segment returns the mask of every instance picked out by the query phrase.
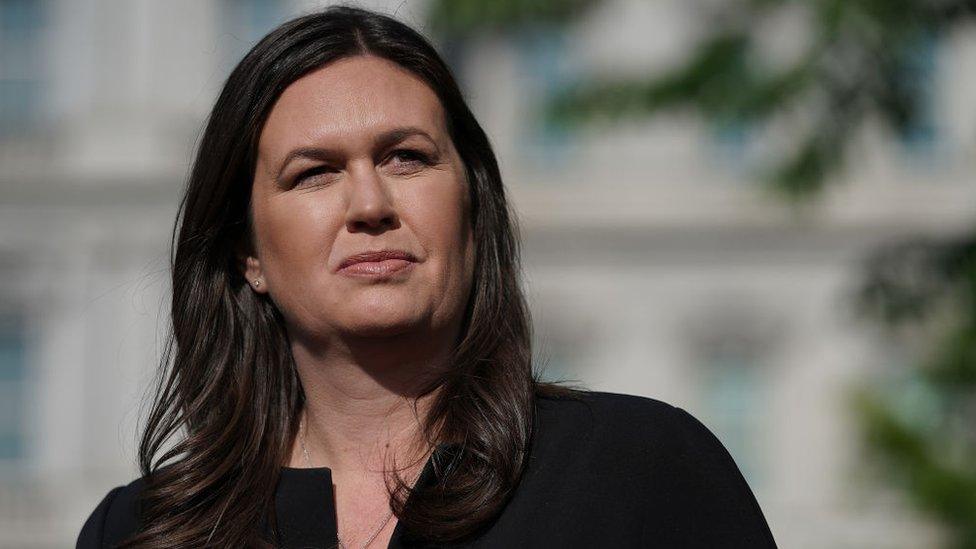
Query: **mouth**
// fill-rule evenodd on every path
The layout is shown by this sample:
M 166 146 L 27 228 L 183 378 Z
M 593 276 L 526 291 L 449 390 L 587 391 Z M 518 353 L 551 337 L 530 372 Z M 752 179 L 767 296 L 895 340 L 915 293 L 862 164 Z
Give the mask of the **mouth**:
M 382 250 L 380 251 L 368 252 L 352 255 L 345 259 L 339 266 L 337 270 L 339 274 L 354 276 L 377 277 L 388 276 L 405 270 L 413 266 L 417 261 L 415 256 L 403 250 Z

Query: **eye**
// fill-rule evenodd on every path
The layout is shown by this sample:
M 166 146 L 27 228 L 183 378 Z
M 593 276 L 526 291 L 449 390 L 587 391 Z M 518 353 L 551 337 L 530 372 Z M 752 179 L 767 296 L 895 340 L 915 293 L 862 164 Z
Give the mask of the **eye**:
M 410 169 L 417 169 L 425 165 L 429 164 L 429 157 L 425 154 L 419 151 L 411 149 L 397 149 L 391 153 L 390 158 L 398 158 L 401 160 L 397 164 L 402 167 Z
M 299 174 L 294 181 L 294 186 L 298 186 L 309 181 L 319 175 L 326 173 L 330 173 L 332 170 L 327 166 L 317 166 Z

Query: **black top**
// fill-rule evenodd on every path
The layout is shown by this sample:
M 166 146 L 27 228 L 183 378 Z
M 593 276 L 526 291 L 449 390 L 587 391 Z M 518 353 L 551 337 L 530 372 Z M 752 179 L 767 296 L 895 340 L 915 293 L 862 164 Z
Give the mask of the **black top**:
M 493 548 L 528 547 L 590 548 L 599 547 L 769 548 L 776 545 L 756 499 L 726 449 L 708 429 L 684 410 L 651 398 L 600 392 L 585 392 L 582 400 L 539 398 L 527 469 L 510 501 L 478 538 L 455 547 Z M 336 543 L 336 525 L 330 468 L 307 469 L 283 467 L 276 494 L 275 509 L 283 548 L 330 547 Z M 137 528 L 136 501 L 143 479 L 110 490 L 85 522 L 76 545 L 81 549 L 110 547 Z M 409 540 L 398 522 L 388 548 L 433 547 Z M 434 473 L 429 459 L 418 482 L 430 482 Z

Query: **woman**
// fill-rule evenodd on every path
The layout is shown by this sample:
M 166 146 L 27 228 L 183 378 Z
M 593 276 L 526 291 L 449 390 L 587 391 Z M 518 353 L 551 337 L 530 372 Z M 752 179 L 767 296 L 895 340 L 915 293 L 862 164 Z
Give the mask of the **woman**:
M 535 380 L 531 367 L 529 315 L 519 283 L 518 239 L 493 151 L 443 61 L 419 34 L 390 17 L 351 7 L 335 7 L 284 23 L 255 46 L 230 75 L 208 121 L 181 206 L 173 258 L 173 331 L 154 405 L 140 447 L 141 478 L 110 491 L 90 515 L 79 536 L 78 547 L 413 547 L 450 545 L 488 547 L 773 547 L 774 543 L 759 506 L 728 453 L 707 429 L 684 411 L 652 399 L 571 389 Z

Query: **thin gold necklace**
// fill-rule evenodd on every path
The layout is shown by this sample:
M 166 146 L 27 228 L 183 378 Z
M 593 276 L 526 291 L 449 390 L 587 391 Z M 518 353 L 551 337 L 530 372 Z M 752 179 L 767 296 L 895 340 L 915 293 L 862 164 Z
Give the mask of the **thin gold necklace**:
M 361 545 L 360 549 L 366 549 L 375 539 L 392 518 L 393 514 L 392 508 L 370 537 Z M 304 459 L 306 466 L 311 467 L 309 455 L 305 440 L 305 432 L 307 425 L 303 414 L 300 427 L 300 440 Z M 348 547 L 339 536 L 337 531 L 337 538 L 339 549 L 348 549 Z M 419 472 L 411 483 L 411 487 L 419 476 Z

